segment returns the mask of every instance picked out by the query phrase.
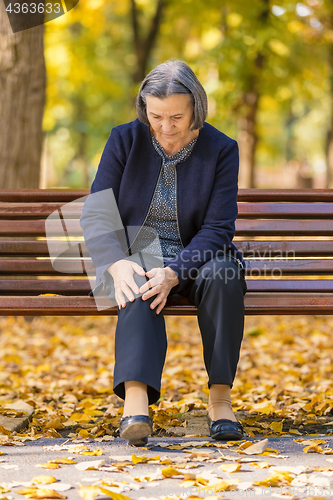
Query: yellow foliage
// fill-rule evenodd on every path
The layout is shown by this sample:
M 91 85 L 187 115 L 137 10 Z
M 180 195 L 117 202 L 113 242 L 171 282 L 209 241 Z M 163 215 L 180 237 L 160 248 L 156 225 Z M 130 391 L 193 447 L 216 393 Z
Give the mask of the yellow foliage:
M 296 20 L 294 21 L 289 22 L 287 26 L 288 30 L 292 33 L 297 33 L 305 29 L 303 23 L 297 20 Z
M 284 43 L 277 39 L 270 39 L 268 43 L 272 51 L 276 54 L 283 57 L 289 55 L 290 51 L 289 49 Z
M 219 44 L 222 39 L 222 33 L 220 29 L 216 28 L 211 28 L 208 30 L 204 31 L 201 37 L 201 41 L 202 45 L 205 50 L 210 50 L 214 48 Z
M 227 19 L 227 21 L 228 25 L 234 28 L 238 27 L 241 23 L 243 19 L 243 16 L 238 13 L 235 12 L 233 13 L 228 14 Z

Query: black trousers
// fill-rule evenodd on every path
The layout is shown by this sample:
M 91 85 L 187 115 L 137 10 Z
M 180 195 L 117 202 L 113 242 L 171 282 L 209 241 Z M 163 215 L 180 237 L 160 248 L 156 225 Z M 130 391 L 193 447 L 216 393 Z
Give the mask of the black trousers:
M 247 290 L 244 273 L 235 260 L 225 255 L 223 261 L 220 257 L 212 259 L 199 268 L 195 278 L 191 278 L 180 295 L 187 297 L 197 306 L 197 316 L 203 344 L 204 361 L 208 376 L 208 388 L 213 384 L 224 384 L 232 387 L 237 367 L 244 328 L 244 296 Z M 157 307 L 152 310 L 150 306 L 156 295 L 144 301 L 141 297 L 134 294 L 136 298 L 133 302 L 127 302 L 126 307 L 119 310 L 115 338 L 114 393 L 125 400 L 125 381 L 137 381 L 147 384 L 149 405 L 156 403 L 160 396 L 161 380 L 167 349 L 167 339 L 163 312 L 156 314 Z M 146 281 L 146 277 L 134 273 L 134 279 L 140 288 Z

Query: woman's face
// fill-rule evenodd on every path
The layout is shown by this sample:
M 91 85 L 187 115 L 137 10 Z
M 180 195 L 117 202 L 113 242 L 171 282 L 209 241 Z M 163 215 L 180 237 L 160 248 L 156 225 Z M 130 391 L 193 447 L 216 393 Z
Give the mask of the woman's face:
M 147 116 L 152 129 L 153 129 L 155 138 L 159 141 L 170 144 L 176 144 L 196 133 L 190 130 L 193 120 L 193 107 L 191 103 L 191 96 L 187 94 L 177 94 L 172 96 L 162 99 L 149 95 L 146 96 L 146 106 Z

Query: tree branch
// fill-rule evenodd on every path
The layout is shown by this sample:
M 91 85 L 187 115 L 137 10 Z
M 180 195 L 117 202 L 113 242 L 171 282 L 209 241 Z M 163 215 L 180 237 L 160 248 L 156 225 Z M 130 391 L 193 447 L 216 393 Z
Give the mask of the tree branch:
M 135 0 L 131 0 L 131 15 L 134 38 L 134 41 L 135 47 L 138 47 L 140 43 L 139 36 L 138 18 L 137 13 L 137 9 L 136 5 Z
M 152 48 L 157 35 L 160 24 L 161 19 L 164 6 L 165 0 L 159 0 L 158 3 L 154 17 L 151 24 L 150 29 L 144 44 L 144 53 L 146 57 L 146 61 Z
M 139 27 L 136 4 L 135 5 L 135 0 L 132 0 L 132 23 L 134 35 L 135 50 L 137 57 L 137 68 L 133 76 L 134 84 L 142 81 L 145 76 L 146 72 L 147 63 L 152 49 L 157 36 L 162 16 L 162 14 L 165 4 L 165 0 L 158 0 L 156 11 L 154 16 L 151 22 L 149 31 L 147 35 L 144 39 L 139 37 Z

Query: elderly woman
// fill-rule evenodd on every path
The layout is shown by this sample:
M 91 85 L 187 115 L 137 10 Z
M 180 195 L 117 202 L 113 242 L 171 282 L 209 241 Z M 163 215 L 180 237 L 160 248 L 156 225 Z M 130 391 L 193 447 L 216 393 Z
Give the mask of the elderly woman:
M 124 400 L 124 410 L 119 429 L 120 435 L 134 446 L 145 445 L 152 430 L 152 421 L 149 415 L 149 405 L 156 403 L 160 396 L 161 379 L 167 346 L 163 309 L 169 296 L 176 294 L 189 298 L 197 307 L 197 316 L 202 338 L 205 365 L 208 375 L 209 398 L 208 405 L 210 436 L 217 440 L 243 439 L 244 433 L 232 410 L 230 392 L 236 372 L 244 326 L 245 264 L 241 254 L 232 242 L 235 232 L 235 220 L 238 214 L 237 201 L 239 160 L 237 142 L 207 123 L 207 96 L 195 74 L 184 61 L 171 60 L 157 66 L 143 79 L 136 101 L 138 119 L 113 128 L 104 150 L 90 194 L 84 205 L 80 222 L 88 249 L 97 270 L 95 292 L 104 286 L 109 297 L 113 296 L 119 309 L 115 340 L 114 392 Z M 124 228 L 138 228 L 131 242 L 118 239 L 113 218 L 106 209 L 103 191 L 113 195 Z M 152 258 L 150 264 L 130 258 L 143 252 Z M 153 265 L 160 249 L 163 257 L 160 265 Z M 150 231 L 158 235 L 157 239 L 147 237 Z M 95 202 L 89 201 L 94 194 Z

